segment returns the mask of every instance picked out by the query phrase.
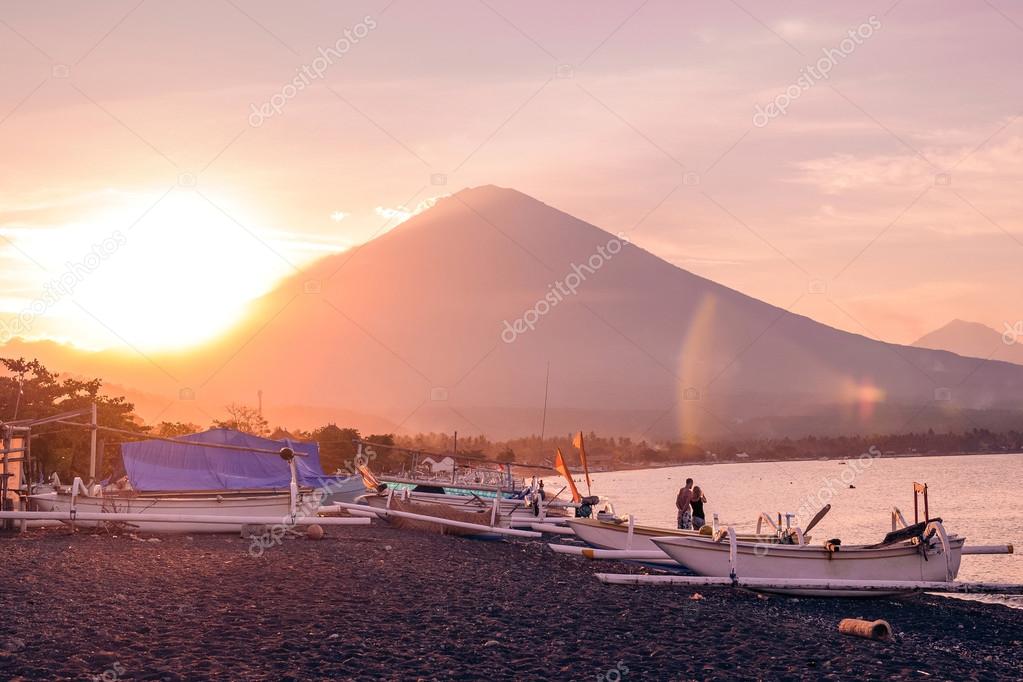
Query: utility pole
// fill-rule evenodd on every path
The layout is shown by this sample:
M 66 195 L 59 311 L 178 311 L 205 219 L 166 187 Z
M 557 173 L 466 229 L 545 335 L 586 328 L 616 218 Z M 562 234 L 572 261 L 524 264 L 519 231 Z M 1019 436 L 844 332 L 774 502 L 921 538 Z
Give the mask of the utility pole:
M 97 435 L 98 431 L 97 426 L 97 408 L 96 403 L 92 403 L 91 407 L 90 420 L 91 427 L 90 432 L 90 484 L 96 480 L 97 450 Z

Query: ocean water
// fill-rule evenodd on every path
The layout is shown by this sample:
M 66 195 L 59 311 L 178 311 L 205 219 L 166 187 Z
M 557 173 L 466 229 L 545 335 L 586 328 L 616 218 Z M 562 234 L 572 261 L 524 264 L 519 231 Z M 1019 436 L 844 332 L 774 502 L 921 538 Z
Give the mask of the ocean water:
M 891 528 L 891 507 L 898 506 L 908 521 L 913 522 L 913 481 L 928 483 L 930 516 L 942 518 L 947 531 L 966 537 L 968 544 L 1012 544 L 1023 553 L 1023 454 L 894 458 L 864 456 L 845 460 L 762 463 L 733 463 L 596 473 L 591 474 L 592 492 L 612 501 L 619 516 L 634 515 L 638 523 L 674 527 L 676 515 L 673 500 L 688 476 L 704 490 L 708 524 L 713 513 L 718 513 L 720 525 L 732 525 L 738 530 L 754 530 L 759 513 L 796 512 L 795 525 L 804 526 L 820 507 L 830 502 L 832 509 L 812 531 L 812 543 L 840 537 L 844 543 L 878 543 Z M 1023 555 L 964 555 L 959 580 L 1023 583 Z M 1023 607 L 1023 597 L 997 599 L 1014 606 Z M 564 482 L 548 479 L 548 490 L 559 491 Z M 586 483 L 579 484 L 580 493 L 586 494 Z

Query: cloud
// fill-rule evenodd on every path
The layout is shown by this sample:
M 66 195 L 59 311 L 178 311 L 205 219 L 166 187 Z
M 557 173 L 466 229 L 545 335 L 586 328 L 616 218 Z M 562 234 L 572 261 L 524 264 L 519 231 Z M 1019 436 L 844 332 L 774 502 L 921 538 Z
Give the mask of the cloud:
M 430 197 L 419 202 L 413 207 L 408 207 L 404 205 L 400 205 L 396 207 L 388 207 L 378 206 L 374 208 L 374 212 L 378 215 L 386 219 L 393 226 L 400 224 L 433 206 L 437 200 L 448 195 L 437 195 L 439 196 Z
M 939 174 L 948 172 L 951 184 L 981 179 L 1016 192 L 1015 188 L 1009 188 L 1010 181 L 1023 178 L 1023 137 L 1014 136 L 999 144 L 973 145 L 942 149 L 920 149 L 922 156 L 909 151 L 892 154 L 861 155 L 842 153 L 795 163 L 797 174 L 791 181 L 815 186 L 824 193 L 831 195 L 866 189 L 892 188 L 900 191 L 907 185 L 923 186 L 936 183 Z M 983 140 L 983 135 L 977 134 L 974 139 Z

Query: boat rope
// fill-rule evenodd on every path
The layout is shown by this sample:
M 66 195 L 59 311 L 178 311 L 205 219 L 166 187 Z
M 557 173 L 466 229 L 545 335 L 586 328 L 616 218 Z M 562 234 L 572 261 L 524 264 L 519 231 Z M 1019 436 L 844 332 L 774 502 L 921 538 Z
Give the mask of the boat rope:
M 126 435 L 136 436 L 148 440 L 157 440 L 182 445 L 188 445 L 201 447 L 267 454 L 281 456 L 283 451 L 231 445 L 192 441 L 168 437 L 157 436 L 140 432 L 97 425 L 95 427 L 91 424 L 61 420 L 53 420 L 64 425 L 81 427 Z M 308 456 L 289 447 L 294 455 L 303 457 Z
M 528 469 L 533 469 L 557 472 L 553 467 L 545 465 L 531 464 L 508 461 L 493 460 L 482 457 L 458 454 L 444 454 L 421 449 L 410 448 L 397 445 L 390 445 L 362 439 L 351 439 L 352 443 L 358 446 L 365 446 L 373 448 L 382 448 L 418 457 L 424 455 L 431 457 L 449 457 L 457 461 L 464 461 L 513 466 Z

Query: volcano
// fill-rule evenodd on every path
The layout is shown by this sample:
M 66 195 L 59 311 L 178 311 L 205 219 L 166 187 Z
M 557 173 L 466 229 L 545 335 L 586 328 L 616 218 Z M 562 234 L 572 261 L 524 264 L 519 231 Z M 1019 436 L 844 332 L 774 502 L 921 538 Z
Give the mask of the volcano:
M 477 432 L 497 438 L 540 433 L 547 384 L 546 433 L 581 429 L 652 439 L 704 435 L 898 431 L 941 423 L 950 413 L 1013 413 L 1023 397 L 1023 367 L 944 351 L 891 344 L 838 330 L 763 302 L 682 269 L 616 236 L 512 189 L 485 186 L 459 191 L 361 247 L 317 261 L 254 303 L 246 321 L 220 340 L 185 354 L 144 357 L 109 354 L 46 358 L 58 369 L 96 375 L 138 394 L 140 414 L 147 419 L 181 418 L 205 424 L 229 401 L 253 404 L 260 390 L 270 420 L 304 428 L 332 421 L 368 429 Z M 22 344 L 19 354 L 31 354 L 32 344 Z

